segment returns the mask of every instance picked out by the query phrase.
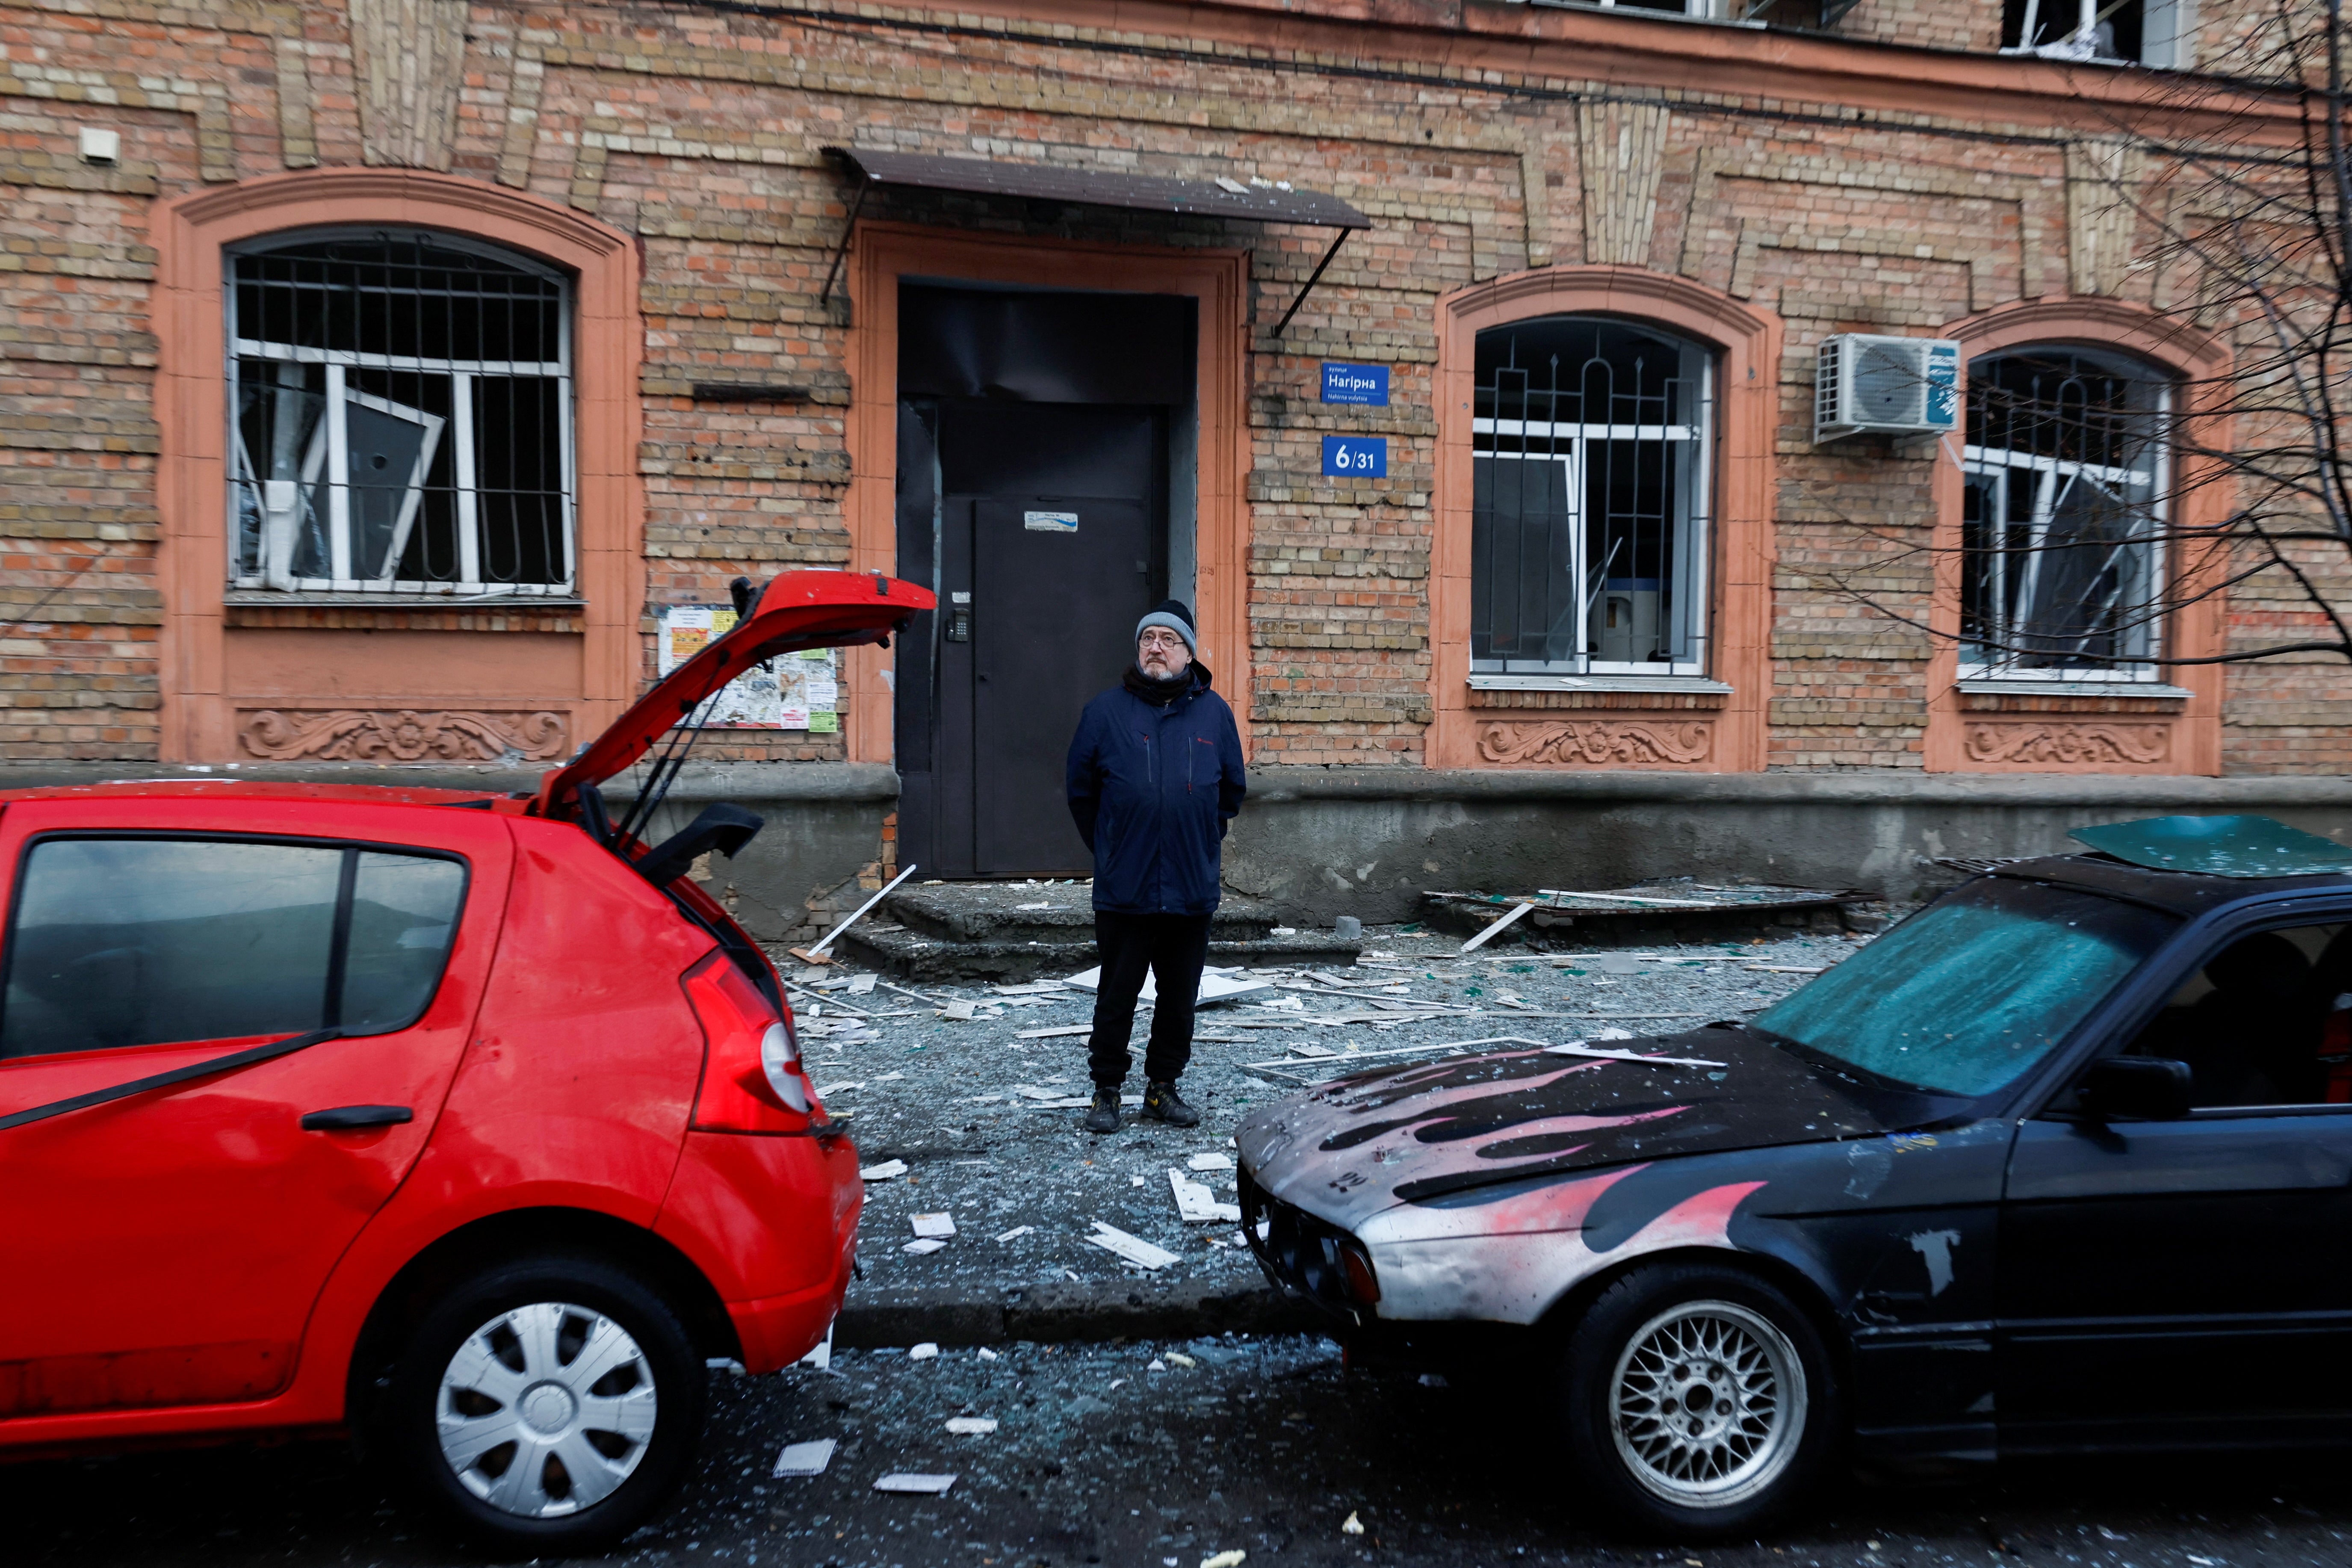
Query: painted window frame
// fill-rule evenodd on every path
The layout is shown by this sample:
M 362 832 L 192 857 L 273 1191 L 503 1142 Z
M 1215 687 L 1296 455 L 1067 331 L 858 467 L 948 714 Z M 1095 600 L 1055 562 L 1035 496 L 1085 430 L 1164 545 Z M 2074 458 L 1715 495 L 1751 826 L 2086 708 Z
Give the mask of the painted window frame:
M 1768 764 L 1773 542 L 1782 408 L 1782 322 L 1775 312 L 1689 279 L 1632 265 L 1593 264 L 1539 268 L 1466 287 L 1437 301 L 1438 358 L 1433 397 L 1437 430 L 1431 600 L 1430 711 L 1423 758 L 1430 768 L 1664 769 L 1712 773 L 1760 773 Z M 1708 553 L 1710 642 L 1708 677 L 1474 677 L 1470 669 L 1473 415 L 1476 334 L 1485 328 L 1543 315 L 1601 315 L 1635 321 L 1713 349 L 1716 355 L 1713 528 Z M 1569 746 L 1565 726 L 1581 725 L 1590 745 Z
M 531 256 L 459 233 L 413 225 L 291 228 L 228 245 L 223 256 L 229 500 L 228 587 L 246 592 L 456 597 L 571 598 L 576 594 L 579 555 L 573 381 L 574 290 L 565 271 Z M 237 263 L 299 246 L 378 237 L 417 238 L 454 252 L 474 255 L 555 285 L 558 342 L 555 361 L 514 362 L 309 347 L 240 335 Z M 331 474 L 348 471 L 348 413 L 353 405 L 424 425 L 427 430 L 387 562 L 396 563 L 408 539 L 440 441 L 450 443 L 457 576 L 446 579 L 357 571 L 352 485 L 324 481 L 330 510 L 324 538 L 331 562 L 327 574 L 300 576 L 270 557 L 271 506 L 238 426 L 246 363 L 271 363 L 324 367 L 324 411 L 293 492 L 297 503 L 315 485 L 314 466 Z M 471 394 L 478 380 L 527 377 L 555 383 L 560 575 L 537 582 L 483 576 L 486 543 L 478 460 L 483 443 Z M 450 376 L 450 413 L 446 418 L 347 386 L 354 370 Z M 258 515 L 261 559 L 245 560 L 243 515 L 249 505 Z
M 562 629 L 582 638 L 577 658 L 533 658 L 530 686 L 488 694 L 473 684 L 418 690 L 399 660 L 373 659 L 385 686 L 337 702 L 337 710 L 446 709 L 463 717 L 482 707 L 560 714 L 564 734 L 593 734 L 619 717 L 638 692 L 646 657 L 638 624 L 645 597 L 641 366 L 646 348 L 637 240 L 565 205 L 473 179 L 412 169 L 334 167 L 273 174 L 186 193 L 154 204 L 148 222 L 158 258 L 152 308 L 158 345 L 156 372 L 159 631 L 162 760 L 212 763 L 250 756 L 239 741 L 239 705 L 283 707 L 282 698 L 245 689 L 231 656 L 230 616 L 246 609 L 223 584 L 227 552 L 224 257 L 231 245 L 300 226 L 410 226 L 461 235 L 540 258 L 563 269 L 572 279 L 576 596 L 520 600 L 530 607 L 573 609 L 568 629 L 503 619 L 481 632 Z M 311 611 L 291 595 L 267 597 L 297 608 L 297 626 L 324 632 L 361 612 L 368 628 L 474 636 L 453 618 L 471 605 L 436 595 Z
M 1476 655 L 1475 608 L 1472 677 L 1613 677 L 1701 680 L 1708 677 L 1712 636 L 1712 525 L 1715 510 L 1717 350 L 1651 321 L 1612 316 L 1545 314 L 1485 327 L 1479 339 L 1531 324 L 1617 328 L 1662 339 L 1678 351 L 1678 364 L 1664 384 L 1686 389 L 1696 373 L 1696 418 L 1649 420 L 1638 405 L 1651 400 L 1637 388 L 1633 424 L 1615 421 L 1616 405 L 1629 395 L 1612 392 L 1610 416 L 1596 423 L 1587 416 L 1573 424 L 1501 416 L 1499 387 L 1478 386 L 1478 395 L 1498 399 L 1494 415 L 1474 412 L 1471 423 L 1474 496 L 1477 466 L 1511 460 L 1562 463 L 1570 575 L 1580 590 L 1573 594 L 1568 658 L 1534 660 Z M 1610 594 L 1606 576 L 1592 589 L 1590 505 L 1595 447 L 1652 444 L 1665 447 L 1673 478 L 1672 554 L 1675 557 L 1677 632 L 1674 657 L 1667 660 L 1611 660 L 1594 657 L 1594 611 Z M 1474 544 L 1473 606 L 1507 592 Z M 1586 375 L 1580 366 L 1575 394 L 1528 391 L 1527 398 L 1585 396 Z M 1495 530 L 1495 521 L 1474 501 L 1474 529 Z M 1494 468 L 1486 492 L 1493 497 L 1502 469 Z M 1499 447 L 1514 438 L 1522 449 L 1507 454 Z M 1528 448 L 1539 440 L 1549 448 L 1538 455 Z
M 2032 527 L 2046 529 L 2053 504 L 2068 481 L 2114 482 L 2130 489 L 2121 504 L 2142 511 L 2148 532 L 2134 569 L 2139 605 L 2160 605 L 2173 582 L 2174 569 L 2164 545 L 2172 512 L 2171 459 L 2168 437 L 2178 404 L 2173 376 L 2136 356 L 2076 342 L 2020 343 L 1978 355 L 1969 362 L 1969 423 L 1978 419 L 1978 372 L 2003 361 L 2063 355 L 2113 375 L 2132 377 L 2151 392 L 2154 406 L 2137 412 L 2148 424 L 2138 438 L 2149 457 L 2147 472 L 2061 458 L 2028 448 L 1963 444 L 1959 451 L 1964 497 L 1973 479 L 1996 478 L 2006 490 L 2019 472 L 2032 473 L 2037 493 L 2032 504 Z M 1963 641 L 1957 677 L 1964 682 L 2165 685 L 2160 667 L 2148 661 L 2166 653 L 2168 616 L 2161 616 L 2136 628 L 2139 640 L 2132 654 L 2098 663 L 2034 665 L 2019 663 L 2023 655 L 1990 662 Z M 1969 551 L 1961 558 L 1961 590 L 1965 634 L 1967 604 L 1977 595 L 1977 553 Z M 2006 641 L 2018 635 L 2012 626 L 1998 633 Z
M 1927 773 L 2214 775 L 2221 773 L 2225 666 L 2209 661 L 2162 665 L 2163 682 L 1964 681 L 1959 675 L 1964 494 L 1958 442 L 1945 441 L 1935 449 L 1931 539 L 1935 575 L 1922 766 Z M 2228 342 L 2181 317 L 2104 296 L 2068 295 L 2014 300 L 1947 323 L 1940 335 L 1959 342 L 1964 365 L 2021 347 L 2065 345 L 2136 362 L 2173 382 L 2172 489 L 2176 533 L 2219 528 L 2233 502 L 2234 488 L 2212 462 L 2194 454 L 2228 449 L 2234 426 L 2227 411 L 2235 372 Z M 2225 650 L 2228 612 L 2218 562 L 2175 559 L 2171 563 L 2179 600 L 2165 627 L 2169 658 L 2208 661 Z M 2141 754 L 2097 744 L 2101 734 L 2127 729 Z M 1999 742 L 2034 736 L 2040 740 L 2021 747 Z

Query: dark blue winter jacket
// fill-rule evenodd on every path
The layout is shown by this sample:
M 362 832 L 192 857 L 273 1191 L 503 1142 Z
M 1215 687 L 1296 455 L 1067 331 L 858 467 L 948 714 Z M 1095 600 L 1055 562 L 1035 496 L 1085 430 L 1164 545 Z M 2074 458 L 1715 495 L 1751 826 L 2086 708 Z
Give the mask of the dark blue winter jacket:
M 1119 686 L 1101 693 L 1085 708 L 1068 753 L 1066 774 L 1069 805 L 1078 830 L 1096 858 L 1092 903 L 1097 910 L 1133 913 L 1211 913 L 1220 903 L 1220 843 L 1245 793 L 1245 777 L 1236 723 L 1226 702 L 1210 689 L 1210 673 L 1196 663 L 1190 690 L 1165 705 L 1154 704 Z

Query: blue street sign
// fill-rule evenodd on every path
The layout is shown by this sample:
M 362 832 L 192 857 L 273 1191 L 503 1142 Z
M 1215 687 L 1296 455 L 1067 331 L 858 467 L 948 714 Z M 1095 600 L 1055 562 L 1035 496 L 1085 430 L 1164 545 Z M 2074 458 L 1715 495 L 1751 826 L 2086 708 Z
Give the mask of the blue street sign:
M 1390 369 L 1386 366 L 1366 366 L 1328 363 L 1322 365 L 1322 403 L 1387 407 L 1390 401 Z
M 1387 456 L 1385 437 L 1326 436 L 1322 439 L 1322 472 L 1325 477 L 1384 478 L 1386 474 Z

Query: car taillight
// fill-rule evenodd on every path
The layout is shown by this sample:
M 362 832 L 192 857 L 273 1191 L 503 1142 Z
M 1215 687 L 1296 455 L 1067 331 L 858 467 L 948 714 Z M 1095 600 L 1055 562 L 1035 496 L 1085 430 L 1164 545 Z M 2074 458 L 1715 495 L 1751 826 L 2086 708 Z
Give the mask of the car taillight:
M 1381 1301 L 1381 1292 L 1373 1265 L 1367 1250 L 1359 1243 L 1349 1240 L 1341 1243 L 1339 1248 L 1343 1277 L 1349 1297 L 1360 1305 L 1372 1306 Z
M 706 1062 L 692 1123 L 697 1130 L 746 1132 L 799 1131 L 806 1128 L 813 1102 L 790 1023 L 724 952 L 713 953 L 684 976 L 683 985 L 707 1037 Z

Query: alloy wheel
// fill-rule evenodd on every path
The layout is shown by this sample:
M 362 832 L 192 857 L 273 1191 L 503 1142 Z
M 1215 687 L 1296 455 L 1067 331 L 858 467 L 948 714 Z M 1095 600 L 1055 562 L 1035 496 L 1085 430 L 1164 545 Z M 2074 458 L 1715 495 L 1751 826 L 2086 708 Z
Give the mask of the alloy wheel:
M 651 1366 L 635 1339 L 618 1323 L 590 1308 L 541 1301 L 503 1311 L 474 1331 L 458 1347 L 443 1373 L 435 1412 L 441 1451 L 460 1483 L 489 1506 L 520 1518 L 551 1518 L 577 1512 L 603 1500 L 627 1479 L 643 1458 L 656 1426 L 657 1397 Z
M 1769 1486 L 1792 1462 L 1803 1435 L 1808 1405 L 1803 1363 L 1790 1338 L 1767 1318 L 1749 1309 L 1719 1300 L 1681 1302 L 1650 1320 L 1628 1340 L 1612 1377 L 1609 1416 L 1616 1448 L 1631 1474 L 1654 1496 L 1687 1509 L 1718 1509 L 1737 1504 Z

